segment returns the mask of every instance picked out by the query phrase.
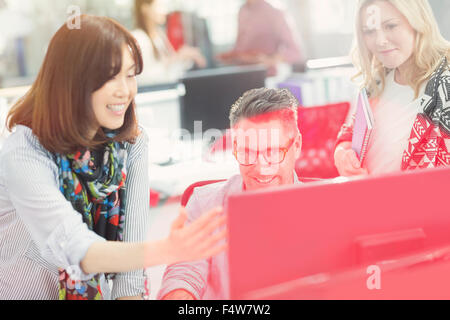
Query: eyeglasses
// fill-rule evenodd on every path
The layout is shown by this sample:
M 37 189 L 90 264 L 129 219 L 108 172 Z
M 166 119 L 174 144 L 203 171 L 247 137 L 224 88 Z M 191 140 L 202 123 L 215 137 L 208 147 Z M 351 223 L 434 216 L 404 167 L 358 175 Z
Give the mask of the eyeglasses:
M 295 138 L 291 139 L 287 147 L 283 148 L 271 148 L 267 149 L 262 152 L 258 150 L 258 151 L 248 149 L 244 149 L 238 150 L 236 140 L 234 143 L 234 155 L 239 164 L 243 166 L 251 166 L 256 164 L 258 157 L 259 159 L 259 153 L 263 155 L 266 162 L 270 165 L 280 164 L 285 160 L 287 152 L 291 149 L 295 141 Z

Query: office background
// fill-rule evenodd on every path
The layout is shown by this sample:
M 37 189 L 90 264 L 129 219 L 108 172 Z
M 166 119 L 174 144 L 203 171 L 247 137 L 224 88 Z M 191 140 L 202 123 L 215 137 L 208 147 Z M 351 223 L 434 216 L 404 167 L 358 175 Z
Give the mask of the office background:
M 189 185 L 197 181 L 225 179 L 239 172 L 236 163 L 229 154 L 212 154 L 210 140 L 190 143 L 180 140 L 176 134 L 182 128 L 192 125 L 194 120 L 202 120 L 205 127 L 211 126 L 221 130 L 225 129 L 227 119 L 226 115 L 232 102 L 250 86 L 263 86 L 265 80 L 258 68 L 227 68 L 210 71 L 195 71 L 181 81 L 182 86 L 174 85 L 140 89 L 137 99 L 139 122 L 146 128 L 150 137 L 149 166 L 149 179 L 152 190 L 151 203 L 152 228 L 150 233 L 153 240 L 165 237 L 172 221 L 176 216 L 179 203 L 177 199 Z M 64 23 L 69 15 L 67 10 L 70 5 L 79 6 L 82 13 L 108 16 L 114 18 L 130 29 L 134 29 L 133 12 L 133 0 L 0 0 L 0 111 L 0 149 L 6 136 L 3 126 L 6 114 L 13 101 L 23 95 L 28 85 L 32 83 L 42 63 L 49 41 L 58 28 Z M 350 67 L 324 61 L 320 70 L 308 70 L 291 74 L 265 83 L 269 86 L 287 87 L 294 90 L 301 89 L 300 99 L 302 106 L 307 107 L 301 111 L 302 131 L 305 141 L 302 155 L 297 168 L 305 176 L 329 178 L 337 175 L 332 156 L 337 132 L 347 116 L 357 88 L 350 80 L 355 71 Z M 348 56 L 353 38 L 353 23 L 356 0 L 270 0 L 272 4 L 285 9 L 301 40 L 302 49 L 309 61 L 313 60 Z M 232 47 L 237 35 L 238 11 L 245 0 L 166 0 L 169 11 L 179 10 L 195 14 L 206 21 L 213 54 L 224 52 Z M 450 40 L 449 0 L 429 0 L 444 36 Z M 152 286 L 152 298 L 156 295 L 164 270 L 163 266 L 149 270 Z M 23 85 L 25 89 L 11 89 Z M 329 68 L 322 68 L 329 63 Z
M 0 88 L 30 84 L 37 73 L 45 54 L 46 48 L 51 37 L 68 16 L 67 9 L 70 5 L 80 6 L 82 12 L 113 17 L 130 29 L 134 29 L 133 0 L 0 0 L 0 28 L 3 32 L 0 36 Z M 301 37 L 303 49 L 309 59 L 325 58 L 347 55 L 352 42 L 354 8 L 357 0 L 270 0 L 274 5 L 286 9 L 298 33 Z M 237 14 L 244 0 L 165 0 L 169 10 L 179 10 L 196 13 L 200 17 L 206 19 L 215 52 L 221 52 L 232 47 L 237 34 Z M 446 15 L 450 10 L 450 0 L 429 0 L 432 6 L 442 32 L 446 38 L 450 39 L 450 21 Z

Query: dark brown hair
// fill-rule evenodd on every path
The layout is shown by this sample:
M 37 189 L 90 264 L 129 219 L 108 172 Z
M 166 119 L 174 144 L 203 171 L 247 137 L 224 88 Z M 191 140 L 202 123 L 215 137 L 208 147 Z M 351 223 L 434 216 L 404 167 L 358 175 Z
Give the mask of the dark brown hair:
M 145 22 L 145 18 L 146 19 L 142 13 L 142 6 L 146 4 L 148 5 L 152 5 L 153 4 L 155 0 L 135 0 L 134 4 L 135 4 L 134 10 L 135 14 L 135 23 L 136 27 L 143 30 L 148 34 L 149 30 L 147 30 L 147 26 Z
M 7 127 L 10 131 L 17 125 L 23 125 L 29 127 L 38 138 L 41 144 L 51 153 L 68 154 L 84 148 L 96 148 L 109 140 L 101 127 L 94 139 L 89 137 L 89 132 L 97 121 L 94 114 L 92 104 L 92 94 L 121 71 L 123 46 L 129 45 L 136 65 L 136 74 L 142 73 L 143 64 L 140 49 L 135 39 L 125 28 L 115 21 L 109 18 L 86 15 L 80 15 L 80 29 L 71 29 L 65 24 L 57 32 L 52 39 L 42 66 L 36 80 L 29 91 L 12 109 L 8 115 Z M 125 116 L 124 125 L 118 130 L 114 140 L 118 141 L 134 143 L 139 134 L 134 99 Z
M 150 40 L 152 45 L 154 57 L 158 60 L 162 59 L 161 58 L 161 53 L 156 46 L 153 37 L 153 33 L 152 35 L 153 30 L 149 30 L 148 25 L 145 21 L 147 19 L 142 12 L 142 7 L 145 5 L 153 5 L 155 1 L 156 0 L 135 0 L 135 25 L 137 29 L 141 29 L 142 30 L 146 33 Z

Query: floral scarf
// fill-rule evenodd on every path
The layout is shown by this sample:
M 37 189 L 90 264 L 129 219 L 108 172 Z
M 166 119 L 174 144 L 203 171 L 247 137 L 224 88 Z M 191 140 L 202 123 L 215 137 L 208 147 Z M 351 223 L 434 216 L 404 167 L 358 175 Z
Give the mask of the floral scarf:
M 433 74 L 426 87 L 425 93 L 421 101 L 423 112 L 418 114 L 415 120 L 408 144 L 408 148 L 404 151 L 402 162 L 402 170 L 410 170 L 426 168 L 443 167 L 450 166 L 450 68 L 447 59 L 444 57 L 439 67 Z
M 87 150 L 66 156 L 56 155 L 56 162 L 59 168 L 59 179 L 61 191 L 67 200 L 71 202 L 74 209 L 81 214 L 89 229 L 109 241 L 123 241 L 123 228 L 125 217 L 126 191 L 125 187 L 127 152 L 123 143 L 115 142 L 110 142 L 100 151 L 92 151 Z M 72 280 L 67 270 L 59 269 L 59 300 L 104 300 L 100 285 L 100 274 L 87 281 Z

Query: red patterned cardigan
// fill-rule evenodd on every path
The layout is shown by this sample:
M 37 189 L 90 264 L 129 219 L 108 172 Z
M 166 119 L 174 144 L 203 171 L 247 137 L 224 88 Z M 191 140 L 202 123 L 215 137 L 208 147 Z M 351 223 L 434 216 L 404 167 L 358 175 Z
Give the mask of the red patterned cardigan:
M 428 82 L 423 96 L 421 102 L 423 112 L 417 115 L 412 129 L 407 149 L 404 152 L 402 162 L 401 170 L 405 171 L 408 170 L 446 166 L 450 166 L 450 67 L 446 58 L 443 58 L 443 60 Z M 336 146 L 342 142 L 351 141 L 353 133 L 353 123 L 342 126 Z

